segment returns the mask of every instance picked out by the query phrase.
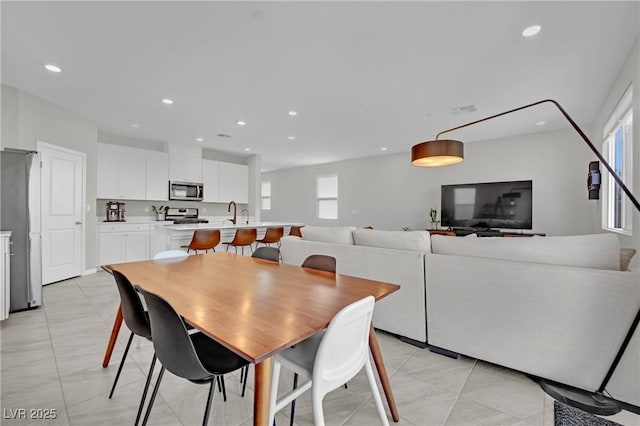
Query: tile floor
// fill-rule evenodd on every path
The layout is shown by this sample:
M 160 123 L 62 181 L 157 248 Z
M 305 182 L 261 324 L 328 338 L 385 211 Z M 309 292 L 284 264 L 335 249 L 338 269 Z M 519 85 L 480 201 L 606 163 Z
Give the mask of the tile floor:
M 1 424 L 124 425 L 133 423 L 148 367 L 153 353 L 151 344 L 136 336 L 113 399 L 107 397 L 129 333 L 124 325 L 120 333 L 118 344 L 108 368 L 102 368 L 101 363 L 119 298 L 112 277 L 103 272 L 50 285 L 44 288 L 45 307 L 13 314 L 1 324 Z M 403 343 L 393 336 L 380 332 L 379 339 L 401 417 L 399 425 L 553 425 L 553 400 L 544 394 L 536 384 L 522 374 L 470 358 L 452 359 Z M 166 373 L 149 422 L 154 425 L 196 425 L 202 422 L 207 386 L 196 385 Z M 367 426 L 379 424 L 366 379 L 362 373 L 349 382 L 348 389 L 340 388 L 326 396 L 324 404 L 327 425 Z M 246 396 L 241 398 L 239 376 L 226 379 L 228 402 L 223 402 L 220 394 L 215 394 L 209 425 L 252 425 L 252 372 Z M 55 420 L 14 420 L 11 415 L 19 408 L 30 409 L 56 409 Z M 307 394 L 298 401 L 295 419 L 296 425 L 311 425 L 313 421 L 309 398 Z M 640 417 L 624 411 L 610 419 L 625 425 L 640 425 Z M 277 415 L 279 425 L 289 425 L 288 409 Z M 291 376 L 281 378 L 282 387 L 291 387 Z

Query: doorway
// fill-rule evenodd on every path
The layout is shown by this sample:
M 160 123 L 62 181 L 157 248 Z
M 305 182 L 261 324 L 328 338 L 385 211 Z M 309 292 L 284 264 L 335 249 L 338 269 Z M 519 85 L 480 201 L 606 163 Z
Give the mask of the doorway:
M 82 275 L 82 266 L 84 262 L 85 224 L 85 216 L 83 208 L 85 201 L 86 154 L 81 152 L 38 141 L 37 149 L 40 154 L 41 166 L 41 213 L 42 259 L 42 279 L 43 285 Z

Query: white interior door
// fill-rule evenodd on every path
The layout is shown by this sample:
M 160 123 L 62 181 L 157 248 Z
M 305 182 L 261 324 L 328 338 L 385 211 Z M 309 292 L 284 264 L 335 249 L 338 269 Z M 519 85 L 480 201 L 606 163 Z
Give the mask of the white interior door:
M 82 275 L 82 235 L 84 176 L 85 155 L 81 153 L 59 148 L 47 144 L 39 147 L 42 162 L 41 177 L 42 243 L 42 273 L 43 285 L 77 276 Z

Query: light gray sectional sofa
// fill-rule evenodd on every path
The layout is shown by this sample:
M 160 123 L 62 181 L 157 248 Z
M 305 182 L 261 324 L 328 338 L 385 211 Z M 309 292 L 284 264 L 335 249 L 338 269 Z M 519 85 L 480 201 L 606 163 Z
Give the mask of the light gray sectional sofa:
M 305 226 L 302 230 L 303 238 L 283 237 L 281 249 L 284 262 L 299 265 L 309 254 L 327 254 L 337 258 L 337 272 L 399 284 L 400 290 L 377 303 L 373 321 L 376 328 L 396 334 L 414 344 L 426 344 L 480 359 L 554 381 L 592 391 L 598 388 L 640 306 L 640 274 L 636 271 L 620 271 L 620 243 L 615 233 L 564 237 L 491 238 L 432 236 L 422 231 L 385 231 L 340 227 L 321 227 Z M 615 398 L 634 405 L 640 405 L 640 331 L 636 331 L 634 338 L 606 389 Z

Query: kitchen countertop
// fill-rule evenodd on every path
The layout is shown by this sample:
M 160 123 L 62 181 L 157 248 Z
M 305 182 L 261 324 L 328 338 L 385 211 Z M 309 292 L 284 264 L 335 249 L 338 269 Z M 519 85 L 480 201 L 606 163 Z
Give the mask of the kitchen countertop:
M 182 231 L 186 231 L 202 229 L 228 229 L 251 228 L 261 228 L 281 226 L 302 226 L 302 223 L 290 222 L 254 222 L 233 224 L 228 221 L 225 222 L 221 221 L 210 221 L 209 223 L 191 224 L 179 224 L 175 225 L 173 224 L 165 225 L 162 227 L 168 230 Z
M 103 217 L 98 218 L 98 225 L 113 225 L 138 224 L 146 224 L 153 225 L 164 228 L 168 230 L 173 230 L 177 231 L 184 230 L 209 229 L 227 229 L 250 228 L 262 228 L 280 226 L 301 226 L 305 224 L 294 222 L 271 222 L 267 221 L 261 222 L 254 222 L 251 217 L 248 224 L 243 220 L 238 217 L 238 222 L 235 226 L 225 217 L 213 217 L 201 216 L 201 218 L 209 220 L 209 223 L 174 224 L 172 220 L 166 221 L 158 221 L 151 217 L 138 216 L 126 218 L 126 222 L 106 222 Z

